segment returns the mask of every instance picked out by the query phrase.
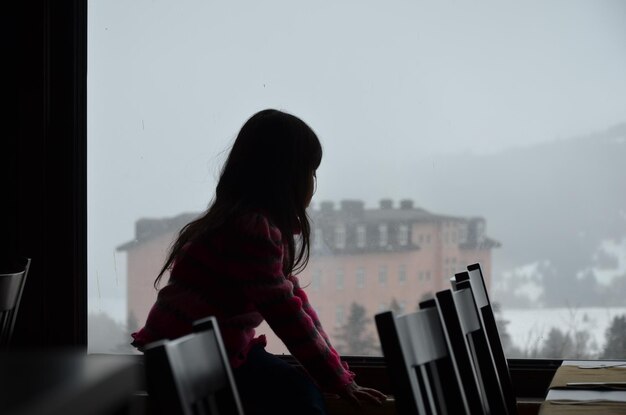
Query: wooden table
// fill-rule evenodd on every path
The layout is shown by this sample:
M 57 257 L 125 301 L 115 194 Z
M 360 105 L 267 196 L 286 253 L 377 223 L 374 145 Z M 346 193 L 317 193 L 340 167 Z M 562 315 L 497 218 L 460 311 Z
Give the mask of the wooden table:
M 590 385 L 572 386 L 572 382 L 586 383 L 591 382 L 626 382 L 626 366 L 619 367 L 614 365 L 626 365 L 626 361 L 564 361 L 554 376 L 544 403 L 540 407 L 539 415 L 586 414 L 601 415 L 626 414 L 626 390 L 600 390 Z
M 8 352 L 0 353 L 0 415 L 60 415 L 85 414 L 104 415 L 116 413 L 129 413 L 132 394 L 137 389 L 139 377 L 137 366 L 131 359 L 124 359 L 119 356 L 89 355 L 82 351 Z

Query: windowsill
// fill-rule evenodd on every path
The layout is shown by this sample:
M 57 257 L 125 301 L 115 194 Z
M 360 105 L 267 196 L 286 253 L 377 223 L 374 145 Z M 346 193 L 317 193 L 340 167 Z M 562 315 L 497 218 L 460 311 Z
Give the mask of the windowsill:
M 509 359 L 509 365 L 512 379 L 518 401 L 518 415 L 534 415 L 538 413 L 539 407 L 545 396 L 552 378 L 562 361 L 557 359 Z M 383 357 L 361 356 L 346 356 L 342 358 L 349 364 L 351 370 L 355 372 L 360 385 L 375 388 L 390 396 L 391 390 L 384 359 Z M 382 406 L 368 406 L 364 408 L 356 408 L 349 402 L 342 399 L 330 397 L 327 400 L 328 410 L 330 415 L 348 414 L 366 414 L 378 415 L 395 414 L 395 406 L 392 398 L 388 399 Z M 136 413 L 149 415 L 147 395 L 145 391 L 145 382 L 142 378 L 141 387 L 134 396 L 133 406 L 139 409 Z M 119 359 L 131 359 L 136 361 L 137 365 L 143 366 L 143 355 L 119 355 Z M 296 359 L 289 355 L 282 355 L 281 358 L 292 364 L 297 365 Z

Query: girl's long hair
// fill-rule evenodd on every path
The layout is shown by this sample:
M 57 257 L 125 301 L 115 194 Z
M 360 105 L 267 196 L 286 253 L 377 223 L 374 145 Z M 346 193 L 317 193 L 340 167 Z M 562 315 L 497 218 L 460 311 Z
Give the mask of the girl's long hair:
M 267 109 L 254 114 L 242 127 L 223 166 L 212 203 L 204 214 L 181 229 L 154 284 L 156 289 L 161 278 L 173 265 L 187 243 L 208 235 L 230 221 L 248 212 L 259 211 L 269 216 L 269 220 L 279 229 L 288 248 L 287 257 L 283 269 L 285 275 L 305 269 L 310 251 L 310 223 L 306 211 L 308 200 L 313 189 L 310 189 L 312 176 L 321 163 L 322 147 L 314 131 L 305 123 L 297 117 L 277 110 Z M 297 247 L 293 235 L 300 231 L 300 242 Z

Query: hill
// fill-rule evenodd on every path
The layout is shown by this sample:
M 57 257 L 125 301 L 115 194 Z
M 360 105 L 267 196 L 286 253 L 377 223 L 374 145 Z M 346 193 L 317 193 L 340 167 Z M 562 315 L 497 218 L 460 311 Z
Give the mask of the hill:
M 494 280 L 501 280 L 514 270 L 529 264 L 541 264 L 541 270 L 534 277 L 537 283 L 543 284 L 543 304 L 563 306 L 565 302 L 602 301 L 602 287 L 597 285 L 592 270 L 600 266 L 598 252 L 604 242 L 626 240 L 626 122 L 602 132 L 515 149 L 492 155 L 443 156 L 415 168 L 416 187 L 411 193 L 420 195 L 426 208 L 466 216 L 475 214 L 486 218 L 489 235 L 502 242 L 502 247 L 494 252 Z M 605 258 L 605 262 L 616 266 L 617 258 Z

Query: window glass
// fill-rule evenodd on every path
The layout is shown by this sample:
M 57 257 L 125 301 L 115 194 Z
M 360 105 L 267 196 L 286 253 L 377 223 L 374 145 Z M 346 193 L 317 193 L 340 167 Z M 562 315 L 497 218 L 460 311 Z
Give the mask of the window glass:
M 338 249 L 344 249 L 346 245 L 346 229 L 344 225 L 338 225 L 335 229 L 335 247 Z
M 340 268 L 336 270 L 336 289 L 339 290 L 343 290 L 344 288 L 344 270 Z
M 365 286 L 365 277 L 366 279 L 365 273 L 365 269 L 362 267 L 358 267 L 356 273 L 356 284 L 357 288 L 364 288 Z
M 366 227 L 363 225 L 357 225 L 356 230 L 356 243 L 358 248 L 362 248 L 366 246 Z
M 130 333 L 143 324 L 156 295 L 153 283 L 175 234 L 208 206 L 229 147 L 244 120 L 268 106 L 294 113 L 311 125 L 324 145 L 324 158 L 317 174 L 317 189 L 309 212 L 312 222 L 312 258 L 299 277 L 333 340 L 355 303 L 366 309 L 370 334 L 375 334 L 373 316 L 395 302 L 406 311 L 415 310 L 419 301 L 448 286 L 451 275 L 476 262 L 482 266 L 509 357 L 595 357 L 626 358 L 622 347 L 626 322 L 626 154 L 626 5 L 621 0 L 529 0 L 514 5 L 495 1 L 462 2 L 378 1 L 304 3 L 282 0 L 232 2 L 125 0 L 88 1 L 88 191 L 89 351 L 129 354 Z M 345 279 L 341 292 L 333 278 L 341 267 Z M 270 338 L 270 351 L 285 352 L 276 338 Z M 406 279 L 394 275 L 404 263 Z

